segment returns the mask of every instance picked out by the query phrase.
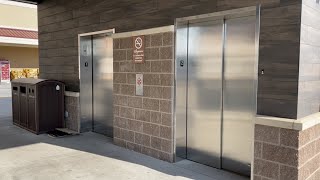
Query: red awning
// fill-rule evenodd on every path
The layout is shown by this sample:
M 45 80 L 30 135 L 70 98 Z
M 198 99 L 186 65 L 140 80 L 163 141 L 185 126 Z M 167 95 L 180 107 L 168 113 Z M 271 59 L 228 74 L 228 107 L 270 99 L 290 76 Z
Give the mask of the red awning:
M 5 28 L 1 28 L 0 26 L 0 36 L 7 37 L 21 38 L 32 39 L 38 39 L 38 33 L 37 31 L 25 30 L 17 29 Z

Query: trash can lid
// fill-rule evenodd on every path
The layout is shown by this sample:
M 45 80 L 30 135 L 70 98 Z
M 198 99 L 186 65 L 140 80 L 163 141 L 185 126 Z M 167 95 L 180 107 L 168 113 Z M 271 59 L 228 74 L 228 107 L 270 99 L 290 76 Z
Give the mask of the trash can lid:
M 20 79 L 16 79 L 12 80 L 12 83 L 18 83 L 33 84 L 37 84 L 44 81 L 51 81 L 53 80 L 43 79 L 25 78 L 18 78 Z

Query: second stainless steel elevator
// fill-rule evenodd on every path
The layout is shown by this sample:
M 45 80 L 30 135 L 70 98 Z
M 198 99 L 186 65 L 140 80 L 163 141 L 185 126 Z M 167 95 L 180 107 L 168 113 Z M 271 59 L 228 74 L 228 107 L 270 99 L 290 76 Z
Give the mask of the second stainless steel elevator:
M 107 33 L 79 36 L 80 44 L 80 113 L 80 132 L 93 131 L 105 135 L 109 137 L 113 137 L 113 41 L 111 36 L 111 32 Z
M 256 106 L 257 54 L 258 25 L 257 10 L 252 8 L 252 10 L 244 9 L 239 12 L 227 12 L 179 19 L 176 23 L 176 89 L 175 93 L 176 99 L 175 111 L 176 115 L 176 152 L 177 156 L 210 166 L 224 169 L 246 175 L 250 175 L 251 169 L 253 138 L 253 122 L 256 115 Z

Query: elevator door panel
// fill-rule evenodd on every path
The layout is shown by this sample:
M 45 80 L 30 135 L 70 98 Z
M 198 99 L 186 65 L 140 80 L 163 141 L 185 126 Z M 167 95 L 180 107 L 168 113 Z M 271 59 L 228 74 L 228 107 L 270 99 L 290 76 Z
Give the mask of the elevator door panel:
M 223 112 L 222 157 L 222 168 L 243 174 L 250 175 L 250 166 L 252 157 L 252 154 L 253 121 L 256 114 L 256 95 L 255 84 L 254 84 L 256 75 L 255 72 L 255 35 L 256 17 L 245 17 L 225 20 L 226 28 L 225 53 L 224 58 L 224 81 Z
M 112 137 L 113 135 L 113 89 L 113 42 L 111 37 L 105 36 L 93 36 L 93 86 L 93 131 L 102 134 Z
M 83 132 L 91 131 L 92 129 L 92 117 L 93 119 L 92 112 L 92 40 L 91 36 L 87 37 L 81 37 L 80 40 L 80 110 L 81 116 L 80 131 Z
M 222 71 L 222 49 L 223 21 L 210 21 L 191 24 L 189 25 L 188 54 L 188 92 L 187 97 L 188 101 L 187 108 L 187 158 L 200 163 L 215 167 L 220 168 L 221 148 L 221 121 Z
M 187 158 L 186 152 L 187 152 L 186 140 L 187 128 L 186 130 L 187 124 L 187 120 L 186 122 L 187 116 L 186 112 L 187 104 L 187 59 L 188 59 L 187 55 L 188 49 L 188 23 L 182 23 L 184 24 L 179 24 L 179 28 L 177 29 L 176 38 L 176 46 L 181 47 L 176 49 L 176 59 L 177 57 L 176 66 L 176 120 L 176 134 L 175 132 L 176 140 L 176 155 L 183 158 Z

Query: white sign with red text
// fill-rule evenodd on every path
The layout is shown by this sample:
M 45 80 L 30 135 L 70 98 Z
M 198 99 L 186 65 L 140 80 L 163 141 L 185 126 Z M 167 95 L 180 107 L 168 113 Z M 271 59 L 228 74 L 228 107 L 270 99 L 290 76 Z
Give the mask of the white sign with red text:
M 143 74 L 136 74 L 136 95 L 139 96 L 143 96 Z

